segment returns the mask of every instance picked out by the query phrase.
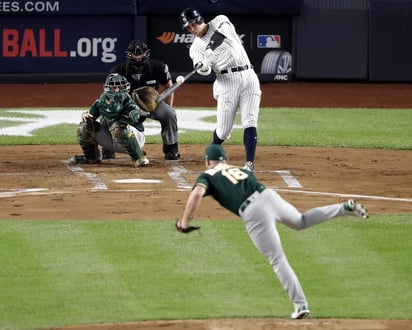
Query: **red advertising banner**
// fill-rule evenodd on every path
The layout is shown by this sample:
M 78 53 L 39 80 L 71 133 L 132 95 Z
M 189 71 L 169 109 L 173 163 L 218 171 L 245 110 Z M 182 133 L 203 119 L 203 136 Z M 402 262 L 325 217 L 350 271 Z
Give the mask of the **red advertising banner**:
M 146 18 L 134 16 L 114 16 L 75 16 L 55 17 L 51 16 L 43 17 L 3 17 L 0 21 L 0 74 L 7 74 L 69 73 L 106 73 L 118 62 L 124 60 L 124 52 L 130 40 L 137 38 L 146 41 Z

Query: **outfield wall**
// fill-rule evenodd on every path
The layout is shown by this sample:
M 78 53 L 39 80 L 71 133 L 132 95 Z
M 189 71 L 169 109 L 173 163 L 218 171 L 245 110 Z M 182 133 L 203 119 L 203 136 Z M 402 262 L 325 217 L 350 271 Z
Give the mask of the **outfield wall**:
M 187 49 L 193 37 L 179 26 L 178 15 L 186 7 L 197 7 L 207 20 L 218 14 L 227 14 L 235 24 L 257 73 L 262 81 L 303 81 L 320 80 L 379 82 L 412 82 L 412 44 L 410 35 L 412 31 L 412 0 L 258 0 L 251 2 L 240 0 L 180 0 L 174 1 L 152 0 L 51 0 L 12 0 L 0 2 L 0 82 L 80 82 L 101 81 L 114 65 L 124 59 L 124 52 L 130 39 L 144 40 L 152 50 L 152 56 L 167 62 L 174 76 L 190 71 L 191 65 Z M 209 80 L 213 79 L 194 76 L 193 80 Z

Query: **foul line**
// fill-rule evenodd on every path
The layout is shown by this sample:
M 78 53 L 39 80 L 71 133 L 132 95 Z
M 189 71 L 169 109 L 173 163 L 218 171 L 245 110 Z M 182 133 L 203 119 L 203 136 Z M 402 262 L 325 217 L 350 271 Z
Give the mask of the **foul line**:
M 181 165 L 177 166 L 173 166 L 172 168 L 172 171 L 168 172 L 168 174 L 171 178 L 171 179 L 177 183 L 177 187 L 179 188 L 183 188 L 188 189 L 192 188 L 192 187 L 186 180 L 182 175 L 188 172 L 188 170 L 183 166 L 179 166 Z
M 98 175 L 94 173 L 84 172 L 82 168 L 78 166 L 73 166 L 66 162 L 66 167 L 74 173 L 78 173 L 82 175 L 86 176 L 93 185 L 92 191 L 93 190 L 106 190 L 108 189 L 106 185 L 104 183 L 98 176 Z
M 278 173 L 281 178 L 282 178 L 289 188 L 302 188 L 302 186 L 298 180 L 289 172 L 291 171 L 283 170 L 278 170 L 274 172 L 277 173 Z
M 308 191 L 300 190 L 284 189 L 274 188 L 270 188 L 272 189 L 281 192 L 288 192 L 301 194 L 312 195 L 321 195 L 331 197 L 335 197 L 356 198 L 367 199 L 380 200 L 393 201 L 406 202 L 411 203 L 412 199 L 410 198 L 398 198 L 394 197 L 374 196 L 369 195 L 349 194 L 344 194 L 325 192 Z

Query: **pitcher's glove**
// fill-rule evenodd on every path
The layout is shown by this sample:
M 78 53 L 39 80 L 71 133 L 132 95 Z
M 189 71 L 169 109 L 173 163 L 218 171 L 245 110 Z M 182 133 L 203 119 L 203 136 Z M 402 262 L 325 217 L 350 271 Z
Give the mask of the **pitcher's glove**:
M 159 93 L 153 88 L 149 86 L 144 86 L 134 90 L 132 93 L 132 98 L 139 108 L 147 112 L 152 112 L 156 109 L 158 105 L 157 100 Z
M 199 226 L 190 226 L 186 228 L 182 228 L 180 222 L 180 220 L 177 220 L 175 224 L 176 229 L 181 233 L 189 233 L 193 231 L 200 230 L 201 227 Z

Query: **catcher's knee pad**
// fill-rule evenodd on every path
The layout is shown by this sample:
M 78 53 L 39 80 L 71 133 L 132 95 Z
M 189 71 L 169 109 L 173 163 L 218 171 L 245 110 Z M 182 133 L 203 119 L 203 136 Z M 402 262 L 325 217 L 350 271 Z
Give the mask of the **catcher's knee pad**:
M 81 122 L 78 127 L 77 130 L 77 134 L 78 142 L 81 144 L 86 144 L 95 143 L 96 139 L 96 134 L 99 130 L 101 125 L 97 122 L 91 122 L 85 121 L 87 122 Z
M 135 136 L 132 132 L 128 130 L 126 126 L 120 125 L 115 125 L 110 129 L 113 139 L 123 147 L 133 160 L 136 160 L 144 156 L 144 155 Z
M 126 126 L 120 126 L 116 125 L 110 129 L 111 134 L 113 138 L 117 143 L 122 144 L 122 145 L 127 144 L 127 141 L 132 137 L 134 137 L 133 133 L 132 133 L 128 131 Z

